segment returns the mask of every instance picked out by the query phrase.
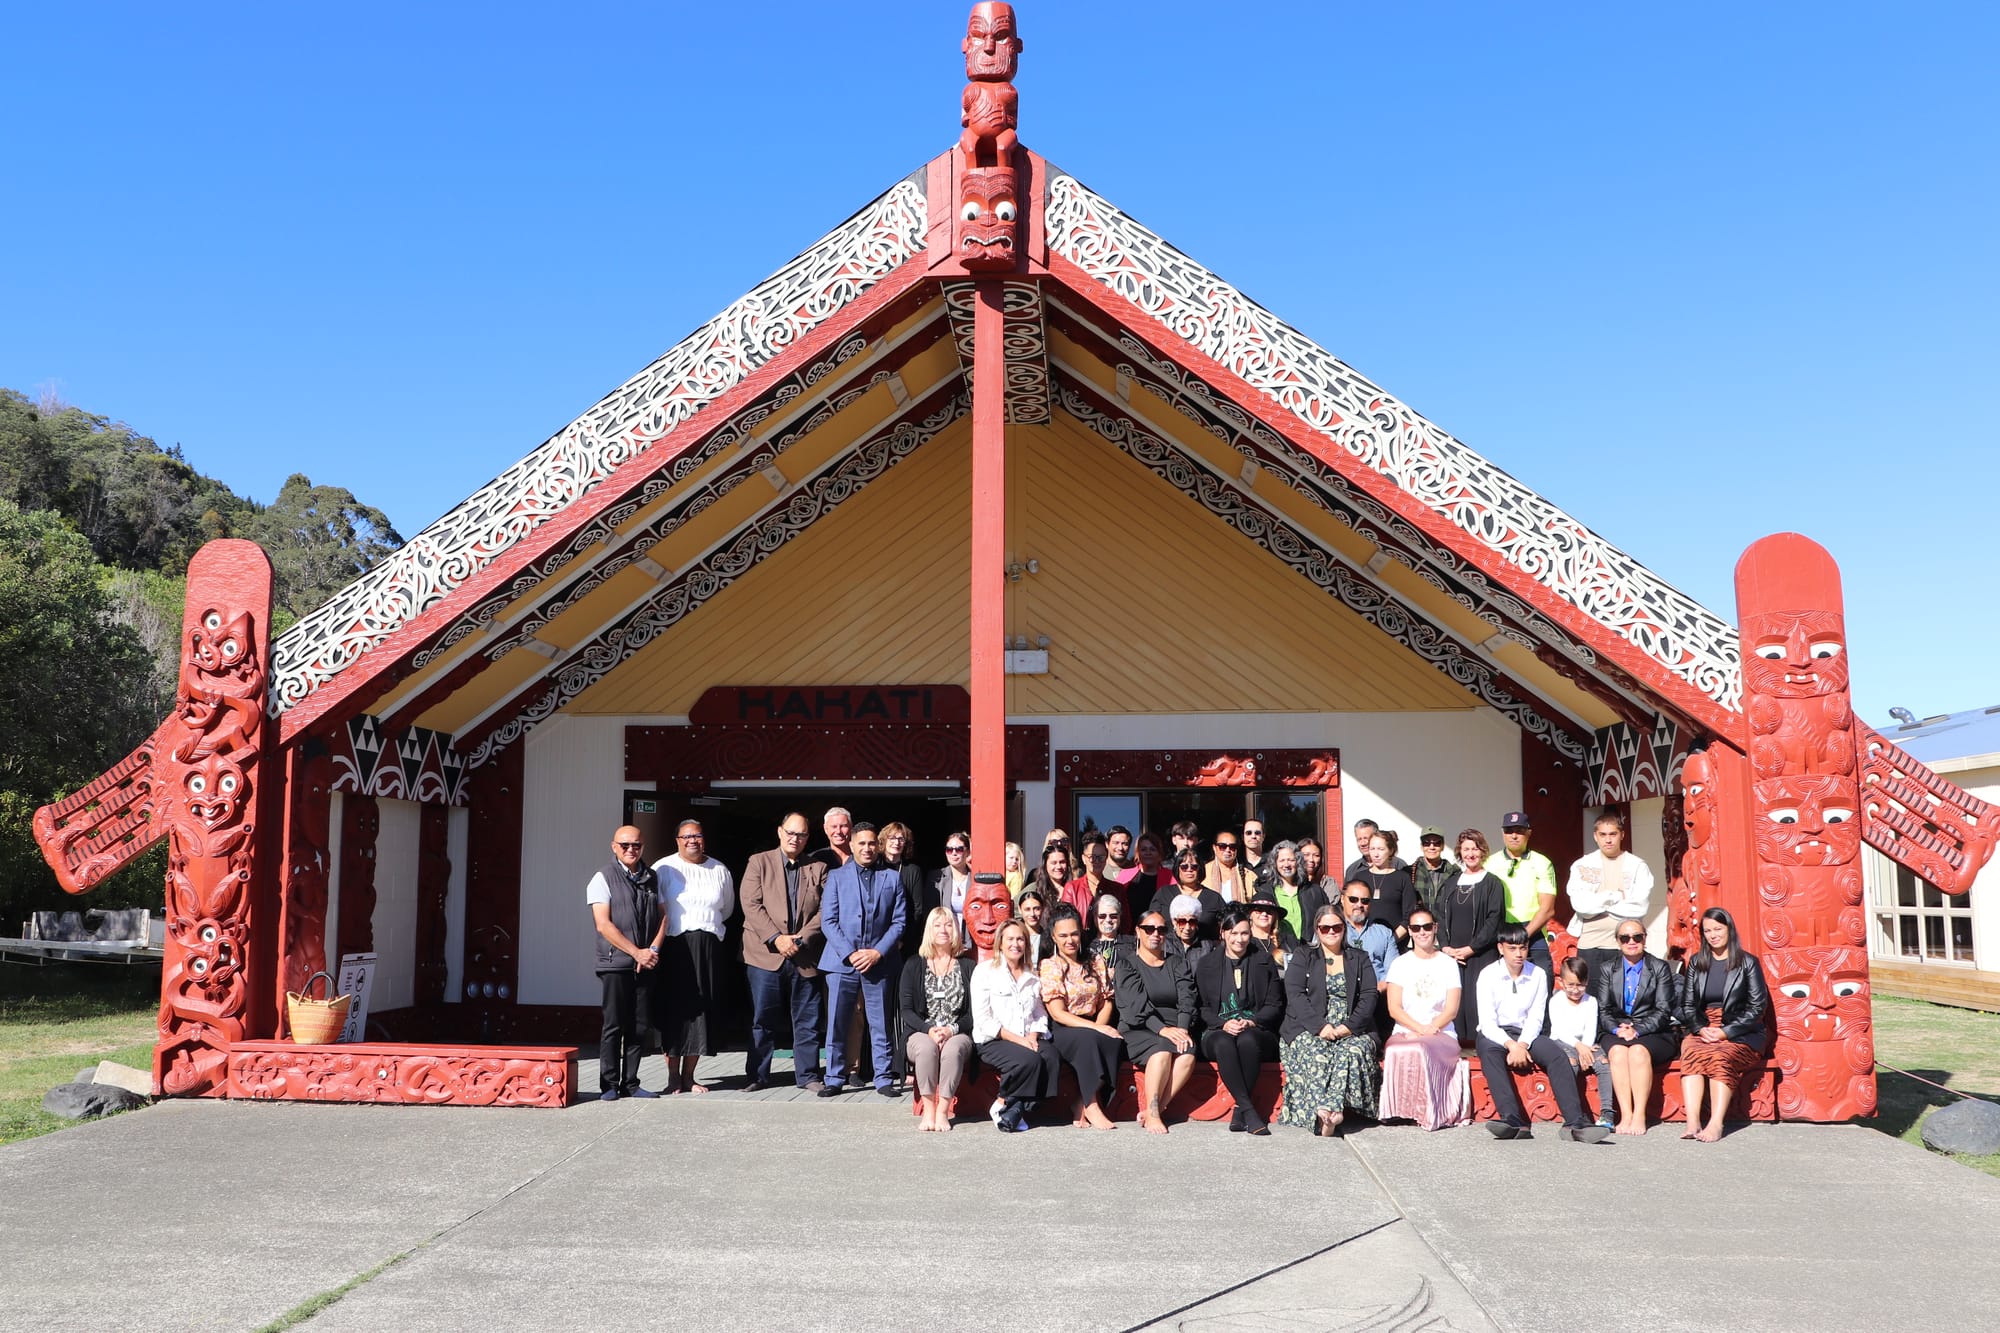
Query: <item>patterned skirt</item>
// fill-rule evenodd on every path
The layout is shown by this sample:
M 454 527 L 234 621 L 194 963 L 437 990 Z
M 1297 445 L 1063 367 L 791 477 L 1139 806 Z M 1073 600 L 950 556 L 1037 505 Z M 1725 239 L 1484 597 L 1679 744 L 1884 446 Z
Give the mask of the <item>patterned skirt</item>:
M 1380 1119 L 1410 1119 L 1428 1131 L 1466 1122 L 1470 1117 L 1469 1075 L 1456 1037 L 1449 1031 L 1426 1037 L 1400 1031 L 1391 1036 L 1385 1046 Z
M 1680 1054 L 1682 1074 L 1713 1079 L 1732 1088 L 1742 1087 L 1747 1079 L 1754 1079 L 1763 1062 L 1761 1054 L 1745 1044 L 1727 1040 L 1711 1043 L 1702 1041 L 1698 1035 L 1692 1034 L 1684 1038 Z M 1709 1006 L 1706 1011 L 1706 1024 L 1721 1027 L 1724 1020 L 1720 1006 Z
M 1302 1033 L 1283 1042 L 1281 1049 L 1284 1084 L 1279 1123 L 1302 1128 L 1314 1128 L 1320 1111 L 1334 1113 L 1357 1112 L 1371 1119 L 1377 1115 L 1377 1069 L 1375 1035 L 1358 1033 L 1330 1041 L 1314 1033 Z

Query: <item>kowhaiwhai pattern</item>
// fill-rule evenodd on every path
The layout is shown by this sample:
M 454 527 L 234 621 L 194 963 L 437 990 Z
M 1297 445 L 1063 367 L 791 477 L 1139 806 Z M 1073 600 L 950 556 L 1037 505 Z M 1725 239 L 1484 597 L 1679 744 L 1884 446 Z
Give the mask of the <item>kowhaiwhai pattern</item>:
M 1566 757 L 1580 762 L 1586 753 L 1582 739 L 1509 690 L 1489 664 L 1471 655 L 1455 640 L 1279 518 L 1269 514 L 1195 460 L 1130 417 L 1107 413 L 1059 376 L 1056 386 L 1061 407 L 1086 426 L 1321 588 L 1375 627 Z
M 876 433 L 793 493 L 780 509 L 764 516 L 665 585 L 656 596 L 609 627 L 539 682 L 540 693 L 484 735 L 472 751 L 468 762 L 474 769 L 570 702 L 741 576 L 959 419 L 969 408 L 968 396 L 956 392 L 935 411 L 918 421 L 903 420 Z
M 270 709 L 276 715 L 301 700 L 411 618 L 433 605 L 498 555 L 586 493 L 623 463 L 734 386 L 921 250 L 928 217 L 923 192 L 914 180 L 903 181 L 823 238 L 487 486 L 423 531 L 294 627 L 275 644 Z
M 1008 282 L 1003 289 L 1003 345 L 1006 423 L 1011 424 L 1047 424 L 1051 419 L 1047 337 L 1043 293 L 1040 283 Z M 974 307 L 976 288 L 972 282 L 944 283 L 945 305 L 950 317 L 954 343 L 969 390 L 974 357 Z
M 1556 595 L 1630 642 L 1656 663 L 1726 709 L 1740 712 L 1742 687 L 1733 627 L 1361 375 L 1071 177 L 1057 174 L 1050 181 L 1046 221 L 1049 246 L 1321 434 L 1498 553 Z

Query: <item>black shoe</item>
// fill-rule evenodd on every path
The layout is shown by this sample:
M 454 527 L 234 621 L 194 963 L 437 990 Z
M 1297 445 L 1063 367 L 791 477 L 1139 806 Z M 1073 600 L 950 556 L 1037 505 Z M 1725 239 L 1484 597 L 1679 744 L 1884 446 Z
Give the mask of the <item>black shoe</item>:
M 874 1090 L 882 1097 L 893 1100 L 900 1099 L 902 1093 L 900 1089 L 893 1085 L 879 1085 Z
M 1268 1123 L 1257 1119 L 1254 1123 L 1246 1121 L 1245 1132 L 1252 1136 L 1270 1136 L 1270 1129 Z
M 614 1102 L 619 1100 L 621 1094 L 615 1089 L 604 1089 L 600 1091 L 599 1098 L 600 1102 Z
M 760 1092 L 768 1090 L 771 1085 L 768 1079 L 759 1078 L 751 1080 L 746 1086 L 744 1092 Z
M 1232 1115 L 1228 1127 L 1230 1133 L 1246 1133 L 1245 1112 L 1239 1107 Z
M 1512 1140 L 1524 1136 L 1525 1131 L 1520 1127 L 1504 1121 L 1493 1121 L 1487 1123 L 1486 1128 L 1493 1137 L 1500 1140 Z
M 1599 1144 L 1604 1142 L 1611 1136 L 1611 1131 L 1603 1126 L 1593 1124 L 1579 1127 L 1564 1126 L 1559 1132 L 1560 1140 L 1590 1144 Z
M 839 1096 L 844 1090 L 844 1086 L 827 1084 L 820 1087 L 816 1095 L 820 1098 L 830 1098 Z

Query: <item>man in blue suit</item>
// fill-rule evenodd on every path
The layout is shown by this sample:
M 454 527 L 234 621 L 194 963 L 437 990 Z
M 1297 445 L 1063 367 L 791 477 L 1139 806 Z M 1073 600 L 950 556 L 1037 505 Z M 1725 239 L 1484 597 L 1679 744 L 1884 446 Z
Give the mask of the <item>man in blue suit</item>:
M 881 863 L 878 833 L 872 824 L 860 823 L 851 828 L 851 860 L 828 873 L 822 893 L 822 928 L 825 944 L 821 966 L 828 984 L 828 1067 L 820 1097 L 834 1096 L 843 1091 L 850 1069 L 849 1034 L 854 1003 L 858 997 L 865 1003 L 877 1093 L 893 1098 L 891 1070 L 893 1026 L 889 1003 L 893 977 L 900 959 L 899 948 L 906 926 L 906 900 L 899 871 Z

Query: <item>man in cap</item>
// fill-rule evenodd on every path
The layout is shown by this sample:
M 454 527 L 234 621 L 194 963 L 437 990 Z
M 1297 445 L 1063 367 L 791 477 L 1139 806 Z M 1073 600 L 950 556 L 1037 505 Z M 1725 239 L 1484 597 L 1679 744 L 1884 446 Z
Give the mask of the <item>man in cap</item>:
M 1430 825 L 1424 828 L 1420 836 L 1421 855 L 1408 869 L 1420 900 L 1424 906 L 1436 912 L 1439 894 L 1448 889 L 1463 869 L 1445 853 L 1445 834 L 1440 826 Z
M 1524 925 L 1530 940 L 1530 960 L 1546 973 L 1552 972 L 1545 931 L 1555 910 L 1557 887 L 1554 868 L 1548 857 L 1529 848 L 1533 828 L 1526 813 L 1518 810 L 1505 813 L 1502 822 L 1503 854 L 1487 865 L 1506 887 L 1506 920 Z

